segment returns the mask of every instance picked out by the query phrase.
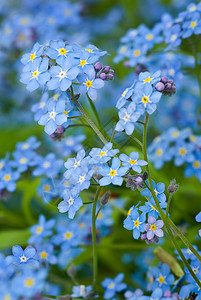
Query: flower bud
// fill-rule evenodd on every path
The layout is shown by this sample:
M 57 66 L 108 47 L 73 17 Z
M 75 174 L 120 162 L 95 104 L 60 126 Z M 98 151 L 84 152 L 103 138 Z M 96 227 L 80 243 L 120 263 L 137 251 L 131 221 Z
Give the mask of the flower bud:
M 176 184 L 176 180 L 174 178 L 173 180 L 171 180 L 169 187 L 168 185 L 168 189 L 167 189 L 169 194 L 173 194 L 177 192 L 179 185 L 180 184 Z
M 111 193 L 112 192 L 108 191 L 102 196 L 101 203 L 103 205 L 104 205 L 108 203 Z
M 136 66 L 135 73 L 137 77 L 141 72 L 146 72 L 147 70 L 146 66 L 142 65 L 143 64 L 139 64 Z
M 169 290 L 167 290 L 165 291 L 163 296 L 166 297 L 171 297 L 171 291 Z
M 114 79 L 114 75 L 109 73 L 106 75 L 106 80 L 113 80 Z
M 159 82 L 157 83 L 156 83 L 155 87 L 157 91 L 162 92 L 163 91 L 165 87 L 164 83 L 160 82 Z
M 58 126 L 56 130 L 59 134 L 63 133 L 65 130 L 66 129 L 62 126 Z
M 162 75 L 161 82 L 165 84 L 166 82 L 167 84 L 167 77 L 163 76 Z
M 99 76 L 100 79 L 105 80 L 106 80 L 107 75 L 105 73 L 101 73 Z
M 95 71 L 98 73 L 102 68 L 102 66 L 100 62 L 97 62 L 94 66 Z
M 67 273 L 70 277 L 74 277 L 76 273 L 76 269 L 74 265 L 72 265 L 68 268 Z
M 102 71 L 102 72 L 107 74 L 110 70 L 110 66 L 105 66 Z

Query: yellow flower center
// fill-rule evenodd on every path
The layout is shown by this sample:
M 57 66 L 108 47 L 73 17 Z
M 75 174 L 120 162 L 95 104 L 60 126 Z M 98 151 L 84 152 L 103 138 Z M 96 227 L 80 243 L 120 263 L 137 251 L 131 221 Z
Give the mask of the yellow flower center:
M 174 137 L 178 137 L 179 136 L 179 132 L 178 131 L 174 131 L 176 132 L 172 133 L 173 138 Z
M 81 60 L 80 63 L 81 66 L 84 66 L 86 64 L 86 60 Z
M 7 36 L 8 35 L 11 33 L 11 29 L 9 27 L 5 27 L 7 28 L 4 28 L 4 32 Z
M 40 253 L 40 257 L 44 259 L 48 258 L 47 257 L 47 252 L 43 251 Z
M 108 286 L 109 289 L 113 289 L 115 286 L 115 284 L 114 283 L 110 283 Z
M 134 223 L 134 226 L 137 227 L 139 226 L 139 221 L 137 219 Z
M 29 148 L 29 144 L 28 143 L 24 143 L 22 147 L 23 150 L 25 150 Z
M 125 90 L 122 94 L 121 96 L 124 97 L 125 96 L 127 91 Z
M 171 42 L 173 42 L 177 39 L 177 35 L 175 34 L 171 36 Z
M 152 40 L 153 38 L 153 34 L 147 34 L 146 37 L 147 40 Z
M 24 281 L 24 285 L 27 287 L 32 287 L 35 283 L 35 279 L 33 278 L 28 278 Z
M 47 183 L 46 185 L 44 185 L 43 189 L 46 191 L 50 191 L 50 187 Z
M 57 100 L 59 96 L 59 94 L 55 94 L 53 97 L 54 100 Z
M 161 148 L 160 148 L 156 150 L 156 154 L 157 156 L 161 156 L 163 152 Z
M 157 211 L 155 207 L 155 206 L 152 205 L 151 207 L 152 209 Z
M 87 48 L 86 47 L 85 51 L 92 52 L 92 50 Z
M 19 40 L 22 41 L 26 40 L 25 39 L 25 36 L 22 34 L 19 35 Z
M 126 214 L 130 215 L 130 214 L 132 210 L 133 209 L 129 209 L 128 213 Z
M 66 111 L 64 111 L 62 112 L 68 116 L 68 112 Z
M 20 161 L 20 163 L 23 164 L 27 163 L 27 158 L 23 157 L 25 158 L 21 158 Z
M 34 52 L 33 54 L 30 55 L 30 59 L 31 61 L 34 60 L 35 56 Z
M 142 102 L 145 104 L 149 102 L 149 98 L 146 96 L 145 96 L 142 98 Z
M 26 18 L 22 18 L 20 22 L 22 25 L 27 25 L 28 23 L 28 19 Z
M 70 232 L 66 232 L 64 236 L 65 238 L 66 239 L 70 239 L 72 237 L 72 233 Z
M 101 219 L 103 216 L 102 212 L 101 214 L 100 212 L 97 217 L 99 219 Z
M 149 77 L 145 79 L 144 82 L 147 83 L 151 81 L 151 78 Z
M 39 72 L 38 71 L 34 71 L 32 75 L 34 78 L 37 78 L 39 74 Z
M 136 57 L 140 56 L 141 52 L 140 50 L 134 50 L 133 53 L 134 56 Z
M 8 294 L 4 296 L 3 300 L 11 300 L 10 294 L 9 296 Z
M 5 182 L 6 181 L 9 181 L 11 178 L 10 174 L 6 174 L 4 177 Z
M 72 15 L 72 10 L 68 9 L 65 9 L 64 13 L 65 17 L 66 15 L 67 17 Z
M 190 139 L 191 141 L 195 142 L 196 140 L 196 136 L 192 135 L 191 134 Z
M 39 226 L 36 231 L 37 234 L 40 234 L 42 232 L 43 228 L 44 227 Z
M 66 49 L 65 48 L 61 48 L 60 47 L 59 52 L 61 55 L 65 55 L 66 53 Z
M 163 276 L 160 276 L 158 280 L 161 284 L 164 283 L 165 279 Z
M 192 6 L 189 10 L 191 12 L 195 11 L 196 10 L 196 6 Z
M 196 21 L 192 21 L 190 25 L 191 28 L 194 28 L 197 24 L 197 22 Z
M 47 161 L 43 163 L 43 167 L 45 168 L 49 168 L 50 166 L 50 162 Z M 51 117 L 51 116 L 50 115 L 50 117 Z
M 193 164 L 194 169 L 195 168 L 199 168 L 200 166 L 200 161 L 196 160 L 198 161 L 194 161 Z
M 88 80 L 86 82 L 86 86 L 89 87 L 93 86 L 92 85 L 92 81 Z
M 120 53 L 125 53 L 126 49 L 127 49 L 126 46 L 122 46 L 120 50 Z
M 136 160 L 130 159 L 129 162 L 130 164 L 135 165 L 136 164 Z
M 101 157 L 106 155 L 106 152 L 105 151 L 101 151 L 100 155 Z
M 81 228 L 81 229 L 86 227 L 84 223 L 80 223 L 79 227 Z
M 155 224 L 152 224 L 150 227 L 150 229 L 154 231 L 155 229 L 156 231 L 156 227 L 157 228 Z
M 112 177 L 116 175 L 116 170 L 111 170 L 110 172 L 110 176 L 112 176 Z
M 185 148 L 180 148 L 179 151 L 180 156 L 181 155 L 185 155 L 187 151 L 186 150 Z

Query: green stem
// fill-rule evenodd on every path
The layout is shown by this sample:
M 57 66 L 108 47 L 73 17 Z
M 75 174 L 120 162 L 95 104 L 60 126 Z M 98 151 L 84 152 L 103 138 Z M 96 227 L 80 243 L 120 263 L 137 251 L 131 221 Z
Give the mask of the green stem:
M 101 187 L 98 187 L 96 192 L 94 201 L 92 211 L 92 238 L 93 256 L 93 285 L 94 291 L 96 288 L 97 279 L 98 273 L 98 265 L 97 254 L 96 237 L 96 208 L 98 199 L 101 189 Z
M 142 142 L 138 141 L 140 140 L 135 137 L 136 136 L 130 135 L 130 137 L 134 140 L 142 147 L 143 147 L 143 146 Z
M 89 96 L 88 93 L 86 94 L 89 101 L 91 107 L 96 118 L 98 125 L 98 126 L 101 130 L 102 126 L 101 121 L 99 117 L 98 113 L 93 102 Z
M 168 219 L 162 210 L 162 209 L 156 196 L 153 187 L 151 177 L 148 164 L 145 167 L 149 175 L 148 180 L 150 190 L 153 197 L 158 211 L 162 219 L 167 230 L 169 236 L 174 246 L 178 252 L 182 260 L 186 266 L 192 276 L 200 288 L 201 288 L 201 283 L 191 268 L 188 262 L 184 256 L 169 226 Z M 147 149 L 146 145 L 147 135 L 147 126 L 149 115 L 146 113 L 144 129 L 143 134 L 143 148 L 144 160 L 148 162 L 147 153 L 146 149 Z
M 169 196 L 167 203 L 166 212 L 166 217 L 168 217 L 169 211 L 170 206 L 173 194 L 172 192 Z
M 115 128 L 114 130 L 111 137 L 110 142 L 112 142 L 116 133 L 116 132 Z
M 96 220 L 103 206 L 102 204 L 101 204 L 96 214 L 96 218 L 95 216 Z
M 77 107 L 91 127 L 98 136 L 103 143 L 104 144 L 108 143 L 107 142 L 106 138 L 103 135 L 99 130 L 94 123 L 89 117 L 82 106 L 81 105 L 78 101 L 74 96 L 72 88 L 71 89 L 71 95 L 73 99 L 73 100 Z

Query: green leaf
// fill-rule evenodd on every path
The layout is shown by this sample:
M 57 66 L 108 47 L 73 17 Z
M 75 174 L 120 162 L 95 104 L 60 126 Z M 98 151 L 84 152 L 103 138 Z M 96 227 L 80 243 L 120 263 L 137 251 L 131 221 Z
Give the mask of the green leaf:
M 24 229 L 22 230 L 9 230 L 1 231 L 0 234 L 0 249 L 10 248 L 11 247 L 15 245 L 18 245 L 23 246 L 27 245 L 27 241 L 30 236 L 30 234 L 29 229 Z

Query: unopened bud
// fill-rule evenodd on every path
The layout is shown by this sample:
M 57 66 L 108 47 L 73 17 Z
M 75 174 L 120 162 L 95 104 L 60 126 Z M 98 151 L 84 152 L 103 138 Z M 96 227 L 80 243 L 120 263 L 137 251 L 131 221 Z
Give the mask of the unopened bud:
M 159 82 L 157 83 L 156 83 L 155 87 L 157 91 L 162 92 L 163 91 L 165 87 L 164 83 L 160 82 Z
M 76 269 L 74 265 L 72 265 L 68 268 L 67 273 L 70 277 L 74 277 L 76 273 Z
M 171 180 L 169 187 L 168 185 L 168 189 L 167 189 L 169 194 L 172 194 L 177 192 L 179 185 L 180 184 L 177 184 L 175 179 L 173 179 L 174 180 Z
M 163 76 L 162 75 L 161 82 L 165 84 L 167 83 L 167 77 Z
M 106 205 L 108 203 L 111 193 L 112 192 L 108 191 L 102 196 L 101 203 L 102 205 Z
M 105 73 L 101 73 L 99 76 L 100 79 L 105 80 L 107 76 Z
M 107 74 L 110 70 L 110 66 L 105 66 L 102 71 L 102 72 Z
M 98 72 L 102 69 L 102 66 L 100 62 L 97 62 L 94 66 L 95 71 Z
M 165 291 L 163 296 L 167 298 L 167 297 L 171 297 L 171 291 L 169 290 L 167 290 Z
M 146 181 L 147 180 L 149 175 L 147 174 L 149 173 L 145 172 L 142 174 L 143 181 Z
M 65 130 L 66 129 L 62 126 L 58 126 L 56 130 L 59 134 L 63 133 Z

